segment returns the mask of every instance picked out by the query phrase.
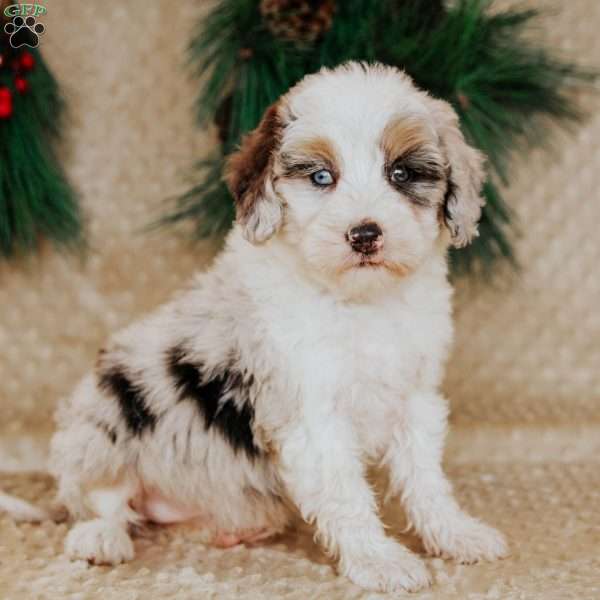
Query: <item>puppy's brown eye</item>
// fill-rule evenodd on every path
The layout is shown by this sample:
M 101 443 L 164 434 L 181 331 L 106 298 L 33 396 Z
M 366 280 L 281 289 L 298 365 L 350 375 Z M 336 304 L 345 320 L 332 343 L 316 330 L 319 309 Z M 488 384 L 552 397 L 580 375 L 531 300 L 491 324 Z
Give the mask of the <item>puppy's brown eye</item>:
M 409 182 L 412 178 L 412 171 L 401 163 L 395 163 L 392 167 L 390 174 L 390 179 L 392 183 L 399 184 L 403 184 Z
M 310 176 L 311 181 L 316 185 L 320 187 L 326 187 L 332 185 L 334 182 L 334 178 L 332 173 L 327 169 L 321 169 L 313 173 Z

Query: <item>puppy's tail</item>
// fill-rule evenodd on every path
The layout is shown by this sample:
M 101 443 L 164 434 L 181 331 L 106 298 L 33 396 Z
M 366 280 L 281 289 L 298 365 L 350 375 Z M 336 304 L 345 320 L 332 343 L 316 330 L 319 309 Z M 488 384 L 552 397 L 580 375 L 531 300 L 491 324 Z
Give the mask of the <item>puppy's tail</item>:
M 36 507 L 29 503 L 8 494 L 6 494 L 0 491 L 0 513 L 4 512 L 13 518 L 18 521 L 22 521 L 39 522 L 50 518 L 50 515 L 45 511 Z

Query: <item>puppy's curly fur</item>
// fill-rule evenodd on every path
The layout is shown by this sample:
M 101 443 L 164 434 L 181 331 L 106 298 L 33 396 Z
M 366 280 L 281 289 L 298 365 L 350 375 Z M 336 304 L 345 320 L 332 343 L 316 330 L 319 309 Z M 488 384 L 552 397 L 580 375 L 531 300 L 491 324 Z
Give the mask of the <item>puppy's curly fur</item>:
M 163 523 L 199 517 L 214 528 L 215 542 L 225 546 L 266 537 L 286 528 L 295 507 L 305 520 L 314 522 L 321 542 L 339 557 L 340 571 L 362 587 L 380 590 L 419 589 L 431 580 L 420 558 L 386 535 L 377 514 L 376 500 L 364 474 L 366 461 L 378 460 L 390 469 L 390 492 L 399 495 L 411 524 L 430 553 L 467 562 L 500 557 L 507 552 L 502 535 L 460 510 L 440 465 L 447 422 L 447 401 L 437 392 L 452 336 L 446 254 L 448 245 L 463 246 L 475 235 L 481 208 L 482 156 L 465 142 L 452 107 L 416 89 L 407 75 L 391 67 L 352 63 L 307 77 L 267 111 L 261 123 L 229 160 L 226 177 L 237 206 L 237 222 L 217 263 L 185 292 L 147 318 L 115 335 L 101 352 L 95 370 L 86 377 L 58 413 L 50 465 L 59 482 L 59 498 L 78 521 L 67 537 L 66 550 L 71 557 L 114 564 L 134 557 L 128 527 L 149 520 Z

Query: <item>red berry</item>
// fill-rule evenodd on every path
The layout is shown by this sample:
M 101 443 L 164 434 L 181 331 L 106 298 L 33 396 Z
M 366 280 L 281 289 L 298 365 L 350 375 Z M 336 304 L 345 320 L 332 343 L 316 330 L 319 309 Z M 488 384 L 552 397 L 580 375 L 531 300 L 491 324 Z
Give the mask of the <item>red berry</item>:
M 13 110 L 12 99 L 12 95 L 10 89 L 6 87 L 0 87 L 0 119 L 5 119 L 9 118 L 12 114 Z
M 32 53 L 25 51 L 20 55 L 19 61 L 19 65 L 23 70 L 27 71 L 32 70 L 35 66 L 35 59 Z
M 18 76 L 16 76 L 14 81 L 15 87 L 18 93 L 23 94 L 28 91 L 29 87 L 29 84 L 25 78 Z

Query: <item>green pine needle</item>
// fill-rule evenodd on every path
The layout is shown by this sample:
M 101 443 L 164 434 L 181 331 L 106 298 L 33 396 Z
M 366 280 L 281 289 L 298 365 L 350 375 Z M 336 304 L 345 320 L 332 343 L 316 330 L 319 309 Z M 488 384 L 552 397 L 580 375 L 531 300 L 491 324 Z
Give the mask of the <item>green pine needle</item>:
M 238 145 L 242 136 L 257 125 L 266 107 L 305 75 L 325 66 L 333 67 L 348 60 L 377 61 L 401 67 L 411 75 L 418 86 L 451 103 L 458 112 L 465 136 L 488 156 L 489 178 L 484 190 L 487 201 L 480 225 L 480 236 L 469 248 L 451 254 L 454 271 L 489 270 L 497 259 L 505 259 L 516 265 L 510 241 L 514 219 L 496 182 L 508 183 L 508 167 L 515 154 L 549 142 L 548 121 L 570 128 L 582 118 L 570 96 L 573 87 L 593 81 L 595 74 L 554 56 L 550 51 L 527 40 L 523 33 L 533 30 L 539 11 L 520 8 L 491 12 L 491 0 L 457 0 L 446 10 L 442 0 L 339 0 L 331 28 L 320 42 L 305 48 L 274 38 L 262 22 L 258 0 L 221 0 L 206 20 L 202 22 L 190 46 L 190 59 L 198 75 L 209 72 L 197 100 L 198 123 L 204 125 L 213 120 L 220 107 L 226 126 L 221 153 L 200 165 L 198 184 L 177 200 L 175 207 L 162 223 L 176 223 L 190 219 L 196 221 L 195 233 L 199 238 L 221 234 L 230 228 L 234 214 L 232 201 L 222 181 L 224 157 Z
M 81 218 L 75 194 L 66 179 L 53 148 L 59 137 L 63 105 L 56 82 L 46 66 L 39 51 L 27 49 L 35 57 L 35 68 L 24 75 L 30 87 L 24 94 L 15 91 L 13 69 L 5 68 L 0 71 L 0 86 L 7 86 L 13 94 L 13 113 L 11 117 L 0 120 L 0 254 L 5 258 L 16 257 L 38 249 L 41 239 L 46 237 L 60 246 L 71 246 L 82 243 Z M 21 52 L 2 49 L 1 52 L 18 56 Z

